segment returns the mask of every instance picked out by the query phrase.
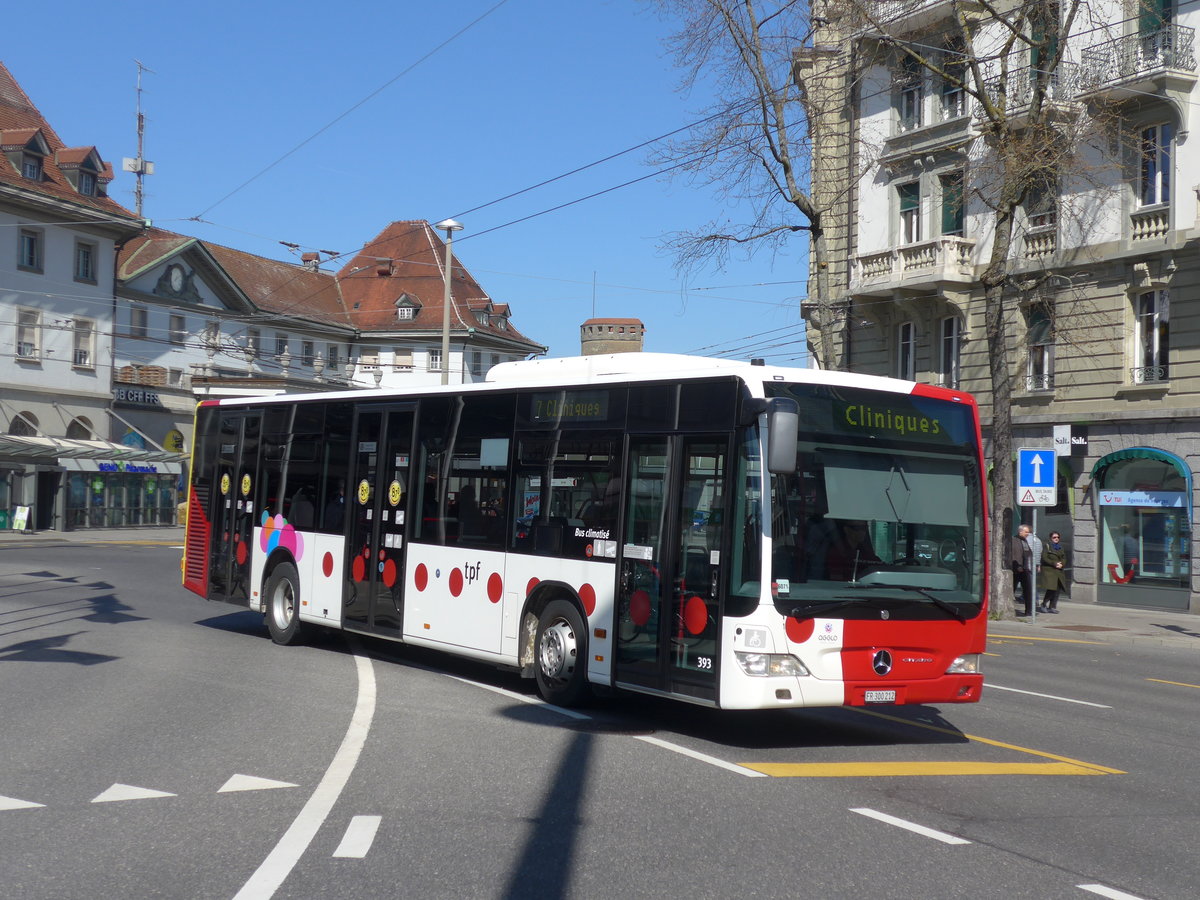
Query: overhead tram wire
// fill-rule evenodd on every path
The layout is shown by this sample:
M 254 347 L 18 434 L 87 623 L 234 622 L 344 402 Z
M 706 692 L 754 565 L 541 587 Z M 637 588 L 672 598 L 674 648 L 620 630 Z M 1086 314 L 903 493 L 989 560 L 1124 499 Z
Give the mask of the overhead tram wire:
M 247 180 L 193 217 L 192 221 L 198 221 L 209 212 L 242 190 L 375 97 L 504 5 L 509 0 L 498 0 L 497 3 L 412 63 L 398 74 L 363 98 Z

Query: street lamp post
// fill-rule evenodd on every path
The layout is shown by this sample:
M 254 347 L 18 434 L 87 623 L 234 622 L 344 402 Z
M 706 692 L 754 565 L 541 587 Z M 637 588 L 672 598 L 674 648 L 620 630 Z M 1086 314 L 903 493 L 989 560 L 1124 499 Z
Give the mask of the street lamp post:
M 463 229 L 463 225 L 452 219 L 445 219 L 434 226 L 446 232 L 446 245 L 444 283 L 444 296 L 442 342 L 442 376 L 441 383 L 446 386 L 449 382 L 450 320 L 451 286 L 452 264 L 452 250 L 453 232 Z

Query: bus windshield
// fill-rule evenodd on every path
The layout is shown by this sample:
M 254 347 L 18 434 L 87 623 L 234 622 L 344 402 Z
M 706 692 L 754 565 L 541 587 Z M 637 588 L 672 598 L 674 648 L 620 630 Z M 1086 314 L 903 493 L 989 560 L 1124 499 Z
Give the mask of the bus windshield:
M 776 607 L 784 614 L 804 618 L 836 613 L 840 618 L 967 619 L 978 615 L 983 597 L 983 517 L 980 476 L 973 440 L 951 422 L 958 410 L 942 400 L 871 395 L 869 404 L 861 398 L 836 398 L 850 414 L 823 418 L 827 434 L 814 434 L 802 421 L 796 473 L 770 477 L 771 580 Z M 902 415 L 926 424 L 897 435 L 895 425 Z M 880 414 L 883 427 L 859 427 L 868 417 L 864 410 Z M 800 409 L 812 409 L 813 397 L 808 397 Z M 920 403 L 919 413 L 902 408 Z

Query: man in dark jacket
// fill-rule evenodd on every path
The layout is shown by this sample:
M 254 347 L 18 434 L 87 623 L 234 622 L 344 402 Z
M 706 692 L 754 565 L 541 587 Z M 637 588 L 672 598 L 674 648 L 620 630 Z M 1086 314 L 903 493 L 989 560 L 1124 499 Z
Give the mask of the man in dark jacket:
M 1028 617 L 1033 613 L 1034 587 L 1034 571 L 1038 564 L 1034 561 L 1033 549 L 1028 539 L 1030 532 L 1029 525 L 1020 525 L 1017 536 L 1011 538 L 1010 562 L 1014 575 L 1014 606 L 1016 589 L 1019 583 L 1025 609 L 1020 615 Z

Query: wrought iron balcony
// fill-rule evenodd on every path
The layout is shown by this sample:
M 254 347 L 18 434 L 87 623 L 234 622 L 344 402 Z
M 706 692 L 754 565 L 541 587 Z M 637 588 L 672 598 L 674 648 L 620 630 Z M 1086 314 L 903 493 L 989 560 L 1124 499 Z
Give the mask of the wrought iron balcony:
M 1045 392 L 1054 390 L 1054 378 L 1053 374 L 1026 375 L 1026 392 Z
M 1048 72 L 1038 68 L 1028 66 L 1010 70 L 1006 75 L 988 79 L 984 82 L 985 90 L 995 103 L 1003 102 L 1005 113 L 1009 116 L 1017 115 L 1029 109 L 1038 90 L 1044 90 L 1043 103 L 1063 104 L 1072 101 L 1077 94 L 1081 83 L 1079 67 L 1073 62 L 1060 61 L 1054 71 Z
M 1170 73 L 1184 73 L 1186 78 L 1194 82 L 1197 64 L 1194 48 L 1194 28 L 1168 24 L 1155 31 L 1128 35 L 1092 46 L 1081 52 L 1084 87 L 1089 91 L 1102 91 L 1134 86 L 1139 82 L 1164 78 Z
M 1169 379 L 1169 370 L 1167 365 L 1153 365 L 1130 368 L 1132 384 L 1138 385 L 1166 383 Z

